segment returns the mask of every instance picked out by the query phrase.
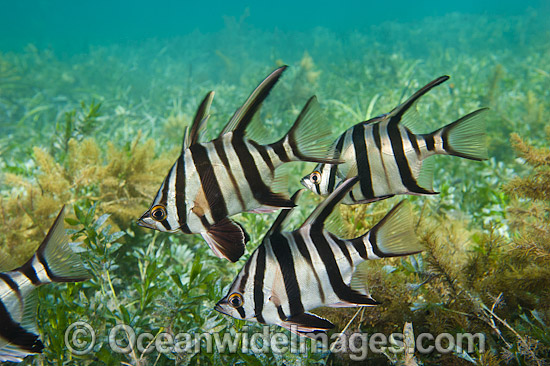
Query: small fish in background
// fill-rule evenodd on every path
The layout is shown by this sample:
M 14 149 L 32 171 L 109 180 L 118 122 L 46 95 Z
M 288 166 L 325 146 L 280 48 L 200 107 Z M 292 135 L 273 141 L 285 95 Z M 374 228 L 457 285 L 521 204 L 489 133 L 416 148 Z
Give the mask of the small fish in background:
M 226 296 L 216 304 L 215 310 L 235 318 L 267 324 L 275 324 L 288 329 L 300 335 L 313 336 L 334 327 L 331 322 L 307 311 L 321 306 L 342 307 L 373 306 L 378 304 L 370 295 L 350 286 L 353 274 L 359 264 L 367 260 L 408 255 L 420 252 L 422 249 L 415 237 L 410 207 L 401 202 L 367 233 L 354 239 L 342 239 L 324 229 L 325 222 L 335 207 L 359 179 L 354 177 L 345 181 L 323 202 L 318 206 L 300 228 L 291 232 L 282 232 L 281 227 L 290 211 L 286 210 L 281 212 L 259 246 L 251 256 L 232 284 Z M 299 195 L 299 190 L 293 197 L 295 201 Z
M 275 192 L 279 190 L 286 191 L 286 181 L 277 175 L 275 170 L 286 162 L 299 161 L 326 163 L 338 163 L 336 159 L 330 158 L 331 152 L 330 132 L 326 124 L 320 123 L 320 108 L 315 97 L 310 98 L 288 133 L 279 141 L 263 146 L 247 136 L 247 128 L 255 117 L 262 103 L 285 69 L 284 65 L 275 70 L 256 88 L 243 105 L 235 113 L 216 139 L 203 143 L 198 142 L 199 133 L 206 123 L 214 92 L 208 93 L 199 107 L 189 133 L 185 134 L 182 153 L 167 175 L 150 207 L 137 222 L 140 226 L 167 232 L 200 233 L 217 256 L 236 262 L 244 253 L 244 247 L 249 238 L 243 227 L 228 217 L 241 212 L 268 212 L 281 208 L 291 208 L 296 205 L 284 194 Z
M 320 195 L 330 194 L 344 179 L 357 175 L 360 179 L 359 183 L 345 198 L 342 203 L 349 204 L 368 203 L 401 194 L 426 195 L 437 194 L 432 188 L 433 180 L 434 160 L 426 158 L 438 154 L 456 156 L 477 161 L 486 160 L 488 156 L 485 138 L 485 125 L 482 119 L 487 108 L 477 110 L 429 134 L 414 134 L 415 126 L 419 119 L 415 104 L 424 95 L 434 87 L 448 80 L 449 76 L 441 76 L 420 89 L 406 101 L 388 113 L 355 125 L 344 132 L 335 142 L 335 157 L 345 162 L 339 165 L 327 164 L 318 164 L 313 172 L 302 178 L 301 182 L 308 189 Z
M 62 208 L 50 230 L 34 255 L 23 265 L 13 270 L 0 273 L 0 361 L 20 362 L 26 355 L 41 353 L 44 347 L 39 335 L 36 325 L 36 308 L 37 302 L 35 289 L 39 286 L 55 282 L 77 282 L 87 280 L 89 275 L 77 256 L 68 245 L 68 239 L 63 225 L 64 213 L 64 208 Z M 5 259 L 0 266 L 5 267 Z M 7 268 L 0 268 L 3 272 Z

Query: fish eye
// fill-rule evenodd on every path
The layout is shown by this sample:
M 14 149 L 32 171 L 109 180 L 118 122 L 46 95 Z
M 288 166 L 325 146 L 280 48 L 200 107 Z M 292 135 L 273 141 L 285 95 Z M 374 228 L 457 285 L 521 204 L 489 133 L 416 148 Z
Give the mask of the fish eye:
M 151 210 L 151 217 L 156 221 L 161 221 L 165 219 L 167 215 L 165 207 L 161 205 L 155 205 Z
M 234 308 L 237 308 L 242 306 L 244 301 L 243 298 L 243 296 L 239 293 L 236 292 L 236 293 L 231 294 L 228 299 L 228 303 Z
M 315 171 L 311 173 L 310 177 L 311 181 L 315 184 L 319 184 L 320 183 L 321 175 L 319 171 Z

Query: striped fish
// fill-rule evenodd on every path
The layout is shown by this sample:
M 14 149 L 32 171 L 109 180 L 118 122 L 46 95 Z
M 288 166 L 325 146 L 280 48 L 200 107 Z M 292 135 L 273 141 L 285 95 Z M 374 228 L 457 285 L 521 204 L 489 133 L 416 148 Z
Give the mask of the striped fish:
M 63 208 L 48 233 L 36 252 L 25 264 L 13 270 L 0 273 L 0 361 L 19 362 L 29 354 L 41 353 L 44 347 L 36 327 L 36 296 L 33 291 L 36 287 L 53 282 L 74 282 L 83 281 L 89 278 L 88 273 L 68 245 L 67 237 L 63 225 Z
M 328 159 L 330 146 L 329 132 L 324 125 L 317 126 L 320 116 L 320 109 L 315 97 L 310 99 L 287 134 L 277 142 L 266 145 L 262 145 L 246 136 L 246 130 L 262 103 L 285 69 L 281 67 L 273 72 L 256 88 L 242 107 L 238 109 L 218 137 L 210 142 L 202 143 L 197 142 L 199 132 L 206 123 L 214 92 L 208 93 L 198 109 L 189 133 L 185 134 L 182 153 L 172 167 L 157 193 L 150 208 L 142 215 L 138 222 L 141 226 L 166 232 L 201 233 L 216 255 L 235 262 L 242 256 L 248 236 L 242 226 L 227 217 L 242 212 L 264 212 L 282 208 L 290 208 L 295 205 L 286 195 L 274 192 L 274 188 L 282 185 L 283 180 L 276 177 L 275 170 L 284 163 L 294 161 L 304 161 L 326 163 L 336 163 L 335 159 Z
M 311 191 L 320 195 L 330 194 L 345 178 L 358 175 L 361 181 L 344 199 L 342 203 L 347 204 L 368 203 L 400 194 L 429 195 L 438 193 L 433 190 L 433 159 L 423 161 L 434 154 L 451 155 L 473 160 L 484 160 L 488 158 L 485 140 L 484 124 L 482 118 L 486 108 L 477 110 L 429 134 L 414 134 L 414 125 L 418 118 L 415 105 L 419 99 L 434 87 L 448 80 L 449 76 L 443 76 L 434 80 L 422 88 L 407 100 L 389 113 L 358 124 L 345 131 L 335 142 L 335 156 L 345 162 L 339 165 L 325 164 L 318 164 L 315 169 L 301 180 L 302 184 Z
M 235 318 L 267 324 L 279 325 L 301 335 L 324 332 L 334 327 L 332 323 L 308 311 L 321 306 L 343 307 L 372 306 L 378 304 L 371 296 L 352 288 L 350 284 L 354 272 L 358 264 L 367 260 L 415 254 L 422 250 L 415 238 L 410 209 L 401 203 L 396 206 L 377 224 L 367 233 L 354 239 L 342 239 L 324 229 L 325 222 L 337 203 L 345 196 L 357 181 L 357 176 L 345 181 L 322 203 L 313 212 L 298 230 L 283 233 L 280 228 L 290 211 L 282 211 L 264 238 L 261 244 L 252 254 L 232 284 L 226 296 L 216 304 L 215 310 Z

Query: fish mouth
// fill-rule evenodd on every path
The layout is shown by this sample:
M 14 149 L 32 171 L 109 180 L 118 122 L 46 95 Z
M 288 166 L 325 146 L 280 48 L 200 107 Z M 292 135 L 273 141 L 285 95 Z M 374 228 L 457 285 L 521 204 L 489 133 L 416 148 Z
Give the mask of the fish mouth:
M 309 189 L 309 187 L 307 183 L 307 180 L 309 176 L 308 174 L 307 176 L 303 177 L 300 181 L 301 184 L 305 187 Z
M 219 312 L 223 314 L 227 315 L 227 314 L 224 310 L 219 301 L 215 306 L 214 309 Z
M 149 211 L 145 212 L 137 221 L 138 226 L 139 226 L 151 229 L 156 229 L 156 226 L 152 223 L 149 222 L 145 219 L 151 219 L 151 216 Z
M 156 227 L 155 226 L 140 219 L 140 220 L 137 221 L 138 226 L 144 227 L 150 229 L 156 229 Z

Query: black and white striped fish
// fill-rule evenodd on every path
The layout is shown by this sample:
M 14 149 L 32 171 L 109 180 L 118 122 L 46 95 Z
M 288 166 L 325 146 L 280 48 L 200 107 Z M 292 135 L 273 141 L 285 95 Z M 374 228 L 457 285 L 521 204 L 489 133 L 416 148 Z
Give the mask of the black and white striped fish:
M 438 193 L 433 190 L 433 159 L 424 160 L 435 154 L 451 155 L 473 160 L 484 160 L 488 158 L 485 140 L 485 128 L 482 118 L 486 108 L 477 110 L 429 134 L 414 134 L 414 124 L 418 118 L 415 103 L 432 88 L 448 80 L 449 76 L 443 76 L 434 80 L 419 90 L 405 102 L 394 109 L 389 113 L 355 125 L 344 132 L 335 142 L 335 156 L 345 162 L 339 165 L 320 164 L 301 181 L 304 186 L 315 193 L 322 195 L 330 194 L 346 177 L 358 175 L 361 181 L 341 203 L 348 204 L 367 203 L 400 194 L 429 195 Z
M 354 177 L 345 181 L 322 203 L 313 212 L 297 231 L 281 232 L 281 226 L 290 211 L 282 211 L 260 245 L 250 257 L 232 284 L 226 296 L 216 304 L 215 310 L 235 318 L 267 324 L 276 324 L 299 334 L 324 332 L 333 327 L 333 323 L 307 311 L 322 306 L 342 307 L 371 306 L 378 304 L 370 295 L 357 291 L 350 286 L 352 276 L 358 264 L 366 260 L 415 254 L 422 250 L 415 237 L 410 209 L 401 203 L 397 205 L 377 224 L 367 233 L 354 239 L 342 239 L 324 229 L 325 221 L 339 202 L 349 191 L 359 178 Z
M 0 361 L 18 362 L 30 354 L 41 353 L 44 347 L 36 327 L 36 296 L 34 292 L 35 287 L 54 282 L 74 282 L 83 281 L 89 278 L 88 273 L 75 254 L 68 245 L 67 237 L 63 225 L 63 208 L 48 233 L 34 255 L 24 265 L 10 271 L 0 273 Z
M 320 109 L 314 96 L 310 99 L 287 134 L 277 142 L 266 145 L 262 145 L 247 137 L 246 130 L 264 100 L 286 67 L 281 67 L 269 75 L 253 92 L 243 106 L 238 109 L 218 137 L 210 142 L 203 143 L 197 142 L 199 132 L 206 122 L 214 92 L 208 94 L 199 108 L 189 133 L 184 140 L 182 153 L 167 175 L 150 207 L 138 221 L 140 226 L 167 232 L 199 233 L 203 236 L 216 255 L 234 262 L 243 255 L 248 236 L 242 226 L 227 217 L 242 212 L 263 212 L 280 208 L 290 208 L 295 205 L 285 194 L 275 193 L 275 188 L 281 184 L 275 174 L 275 169 L 287 162 L 300 161 L 335 163 L 336 159 L 331 159 L 329 132 L 324 124 L 319 125 Z

